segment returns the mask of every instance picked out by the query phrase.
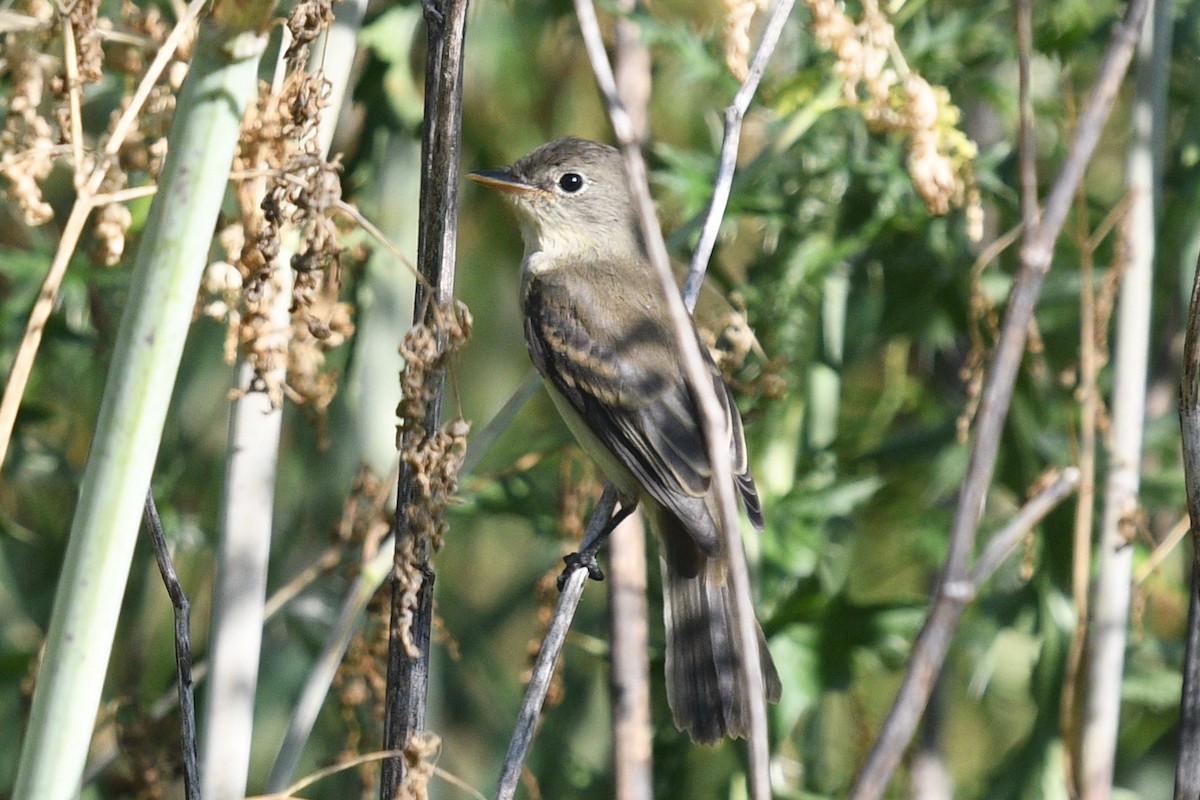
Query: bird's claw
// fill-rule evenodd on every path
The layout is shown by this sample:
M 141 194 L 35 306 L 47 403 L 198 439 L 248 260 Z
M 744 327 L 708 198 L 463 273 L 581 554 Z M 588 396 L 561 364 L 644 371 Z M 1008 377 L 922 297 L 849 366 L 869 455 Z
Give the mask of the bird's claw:
M 598 581 L 604 581 L 604 574 L 598 563 L 595 552 L 586 551 L 572 553 L 562 558 L 566 566 L 557 581 L 557 587 L 561 592 L 569 577 L 576 569 L 581 567 L 586 569 L 590 579 Z

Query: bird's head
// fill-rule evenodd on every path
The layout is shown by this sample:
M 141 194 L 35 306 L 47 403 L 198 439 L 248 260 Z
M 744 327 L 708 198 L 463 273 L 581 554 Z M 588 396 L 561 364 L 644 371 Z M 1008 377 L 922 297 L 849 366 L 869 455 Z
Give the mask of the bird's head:
M 610 146 L 576 138 L 561 138 L 538 148 L 504 169 L 469 173 L 470 180 L 500 192 L 515 209 L 520 223 L 527 257 L 534 252 L 553 259 L 635 256 L 642 251 L 640 231 L 620 153 Z

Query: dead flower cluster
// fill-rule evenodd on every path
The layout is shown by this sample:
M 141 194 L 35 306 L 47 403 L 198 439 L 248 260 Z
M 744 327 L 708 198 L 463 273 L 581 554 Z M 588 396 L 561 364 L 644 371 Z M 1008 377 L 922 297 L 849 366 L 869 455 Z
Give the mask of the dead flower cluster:
M 0 173 L 8 183 L 8 194 L 17 202 L 26 224 L 34 226 L 43 224 L 53 218 L 53 209 L 43 199 L 40 184 L 49 174 L 57 157 L 66 150 L 57 146 L 58 135 L 44 114 L 47 85 L 58 67 L 47 53 L 53 37 L 54 6 L 46 0 L 21 0 L 14 9 L 31 17 L 34 24 L 27 30 L 8 32 L 3 39 L 3 61 L 0 65 L 0 76 L 7 77 L 10 87 L 8 107 L 0 137 Z
M 978 148 L 959 128 L 960 112 L 943 86 L 933 86 L 908 67 L 897 44 L 893 26 L 875 2 L 864 0 L 862 22 L 851 20 L 839 0 L 805 0 L 812 17 L 812 32 L 819 45 L 837 57 L 837 72 L 843 81 L 843 101 L 862 110 L 864 117 L 877 130 L 905 135 L 910 179 L 931 213 L 944 214 L 954 207 L 966 208 L 968 234 L 974 242 L 982 238 L 982 205 L 971 167 Z
M 412 639 L 411 624 L 424 578 L 419 554 L 440 548 L 446 528 L 444 512 L 457 490 L 459 469 L 465 454 L 469 424 L 459 418 L 441 426 L 429 419 L 431 403 L 441 387 L 440 379 L 450 360 L 470 336 L 472 316 L 464 303 L 453 301 L 442 306 L 433 306 L 425 322 L 414 325 L 405 335 L 400 350 L 406 366 L 401 374 L 401 400 L 397 410 L 399 420 L 397 436 L 402 467 L 413 488 L 413 494 L 402 499 L 409 531 L 400 531 L 395 579 L 400 589 L 400 623 L 397 634 L 410 657 L 420 654 Z
M 246 113 L 233 173 L 243 178 L 237 190 L 241 218 L 221 233 L 228 260 L 210 265 L 205 289 L 217 296 L 205 306 L 205 312 L 228 323 L 226 358 L 233 360 L 238 343 L 255 372 L 254 389 L 264 390 L 276 405 L 286 395 L 322 419 L 336 392 L 337 377 L 325 370 L 326 352 L 344 342 L 353 330 L 352 307 L 338 299 L 344 250 L 331 214 L 341 200 L 340 164 L 326 160 L 318 134 L 321 115 L 328 103 L 330 86 L 321 73 L 308 72 L 309 44 L 333 18 L 329 3 L 318 0 L 298 4 L 287 23 L 295 39 L 286 56 L 288 70 L 277 93 L 265 84 L 255 105 Z M 279 269 L 282 257 L 289 257 L 290 274 Z M 279 305 L 286 300 L 286 313 Z
M 435 773 L 437 756 L 440 752 L 441 738 L 430 732 L 414 732 L 404 748 L 405 776 L 397 794 L 397 800 L 429 800 L 428 783 Z
M 761 0 L 723 0 L 725 12 L 724 34 L 725 40 L 725 60 L 727 68 L 740 81 L 745 81 L 749 73 L 749 58 L 751 49 L 750 28 L 754 14 L 763 6 Z
M 16 203 L 27 226 L 43 225 L 53 219 L 53 209 L 43 198 L 43 184 L 58 161 L 73 161 L 76 188 L 82 187 L 85 176 L 96 167 L 96 142 L 87 136 L 80 109 L 86 86 L 100 82 L 105 69 L 137 76 L 146 68 L 144 50 L 161 46 L 172 29 L 155 7 L 144 9 L 125 1 L 114 18 L 100 17 L 100 0 L 80 0 L 69 5 L 64 19 L 47 0 L 20 0 L 10 11 L 25 19 L 0 38 L 0 75 L 9 85 L 9 101 L 0 135 L 0 174 L 5 180 L 7 193 Z M 121 190 L 130 186 L 130 174 L 137 172 L 141 181 L 153 181 L 166 154 L 166 135 L 174 109 L 174 100 L 186 72 L 190 43 L 185 41 L 129 128 L 122 130 L 115 162 L 109 165 L 99 189 L 102 194 Z M 121 261 L 132 216 L 123 203 L 107 203 L 93 219 L 92 257 L 100 265 L 111 266 Z M 106 135 L 114 136 L 116 122 L 132 101 L 132 93 L 124 95 L 110 119 Z M 106 43 L 106 33 L 117 31 L 122 35 Z

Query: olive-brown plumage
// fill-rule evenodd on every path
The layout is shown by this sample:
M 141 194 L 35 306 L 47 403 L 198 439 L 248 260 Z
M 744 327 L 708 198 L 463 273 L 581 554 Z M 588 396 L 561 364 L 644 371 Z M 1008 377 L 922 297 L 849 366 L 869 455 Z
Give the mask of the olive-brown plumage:
M 612 147 L 569 137 L 542 146 L 503 171 L 471 173 L 472 180 L 501 191 L 516 209 L 525 246 L 522 268 L 521 301 L 530 356 L 572 432 L 616 486 L 625 504 L 642 502 L 661 541 L 667 645 L 666 680 L 668 699 L 677 725 L 701 743 L 745 734 L 748 728 L 747 694 L 738 668 L 739 650 L 710 464 L 699 409 L 689 388 L 659 280 L 646 254 L 619 153 Z M 725 384 L 709 358 L 713 384 L 725 415 L 731 468 L 749 518 L 760 529 L 763 523 L 760 503 L 748 465 L 740 417 Z M 768 699 L 777 702 L 782 688 L 760 628 L 760 661 Z

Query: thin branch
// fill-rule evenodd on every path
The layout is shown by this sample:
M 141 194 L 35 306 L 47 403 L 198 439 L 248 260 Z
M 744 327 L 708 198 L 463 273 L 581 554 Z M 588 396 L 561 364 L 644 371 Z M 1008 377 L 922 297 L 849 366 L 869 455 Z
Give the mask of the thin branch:
M 31 15 L 14 12 L 8 9 L 0 9 L 0 34 L 46 30 L 52 27 L 54 23 L 52 19 L 40 19 Z
M 338 564 L 345 547 L 338 543 L 327 548 L 307 566 L 285 584 L 274 591 L 265 603 L 262 620 L 264 624 L 295 599 L 312 583 Z M 94 754 L 89 761 L 82 780 L 82 785 L 87 785 L 116 760 L 119 754 L 117 746 L 113 744 Z M 149 707 L 149 718 L 156 721 L 162 719 L 175 708 L 178 701 L 178 684 L 157 698 Z M 193 686 L 198 686 L 208 678 L 208 662 L 202 660 L 194 664 L 192 670 Z M 115 741 L 115 723 L 110 719 L 104 727 L 99 728 L 94 737 L 95 741 L 102 742 Z M 381 547 L 391 546 L 390 540 L 385 540 Z
M 1167 557 L 1191 530 L 1189 517 L 1185 515 L 1174 525 L 1163 539 L 1143 562 L 1139 564 L 1134 573 L 1133 580 L 1135 585 L 1139 585 L 1148 579 Z
M 183 774 L 186 800 L 201 800 L 197 758 L 194 694 L 190 640 L 190 604 L 175 571 L 152 492 L 147 492 L 145 504 L 145 522 L 151 536 L 154 552 L 163 581 L 174 608 L 175 626 L 175 647 L 183 765 Z
M 0 464 L 2 464 L 11 440 L 11 436 L 24 391 L 29 379 L 45 326 L 54 308 L 65 273 L 92 208 L 90 200 L 80 197 L 76 201 L 64 225 L 59 245 L 30 314 L 23 337 L 14 358 L 0 406 Z
M 748 570 L 738 521 L 727 439 L 723 439 L 722 410 L 692 329 L 692 322 L 675 282 L 648 186 L 646 167 L 637 141 L 634 126 L 620 98 L 604 47 L 592 0 L 575 0 L 576 12 L 585 46 L 621 150 L 648 254 L 667 301 L 667 309 L 688 383 L 700 412 L 709 458 L 731 588 L 735 599 L 734 617 L 740 642 L 740 668 L 747 693 L 749 728 L 749 771 L 751 796 L 757 800 L 770 798 L 766 703 Z
M 428 281 L 405 254 L 384 234 L 382 230 L 371 221 L 354 205 L 339 199 L 334 202 L 334 208 L 354 221 L 388 250 L 390 254 L 409 270 L 418 284 L 422 285 L 426 290 L 430 289 Z
M 130 187 L 106 193 L 97 194 L 92 197 L 92 206 L 97 207 L 114 203 L 119 203 L 151 196 L 157 193 L 158 188 L 156 184 L 150 184 L 141 186 Z
M 73 155 L 73 183 L 77 190 L 83 183 L 83 172 L 85 168 L 83 156 L 83 136 L 81 103 L 82 87 L 78 72 L 78 58 L 74 27 L 69 12 L 59 5 L 58 10 L 63 26 L 64 60 L 68 92 L 71 144 Z
M 417 263 L 425 280 L 417 284 L 414 303 L 414 323 L 431 323 L 439 309 L 451 301 L 454 286 L 462 103 L 463 54 L 469 0 L 430 0 L 424 4 L 428 47 L 427 51 Z M 421 493 L 412 463 L 404 458 L 398 482 L 394 573 L 410 570 L 421 576 L 416 609 L 410 612 L 402 607 L 405 590 L 393 576 L 391 620 L 384 729 L 384 748 L 402 750 L 425 724 L 432 617 L 434 573 L 430 561 L 431 544 L 409 518 L 409 509 Z M 402 453 L 420 442 L 413 437 L 439 430 L 444 388 L 445 368 L 428 368 L 422 389 L 428 399 L 424 417 L 419 424 L 406 425 L 401 444 Z M 402 786 L 407 771 L 403 759 L 395 756 L 381 763 L 380 800 L 392 800 Z M 418 650 L 413 658 L 399 635 L 410 613 L 411 642 Z M 439 334 L 439 341 L 444 344 L 445 334 Z
M 981 249 L 971 268 L 971 274 L 976 281 L 990 263 L 1019 239 L 1024 228 L 1019 224 L 998 237 Z
M 915 729 L 935 678 L 944 661 L 952 631 L 961 612 L 961 601 L 955 600 L 956 588 L 968 577 L 968 565 L 993 472 L 1018 370 L 1024 353 L 1026 337 L 1059 234 L 1128 67 L 1150 0 L 1132 0 L 1122 21 L 1116 26 L 1100 67 L 1096 83 L 1076 126 L 1065 161 L 1056 177 L 1038 225 L 1026 228 L 1020 255 L 1022 265 L 1012 289 L 978 412 L 976 436 L 954 517 L 942 583 L 930 615 L 919 637 L 899 692 L 849 796 L 855 800 L 874 800 L 881 797 Z
M 249 797 L 245 800 L 298 800 L 297 793 L 323 779 L 369 762 L 403 757 L 406 752 L 402 750 L 383 750 L 357 755 L 311 773 L 282 791 L 268 794 Z M 487 800 L 484 796 L 462 779 L 440 768 L 435 766 L 432 772 L 450 784 L 462 790 L 476 800 Z
M 588 578 L 588 568 L 578 563 L 566 570 L 560 579 L 561 589 L 559 598 L 535 662 L 519 715 L 511 737 L 495 795 L 495 800 L 510 800 L 514 795 L 548 688 L 571 622 Z M 579 552 L 595 552 L 617 505 L 617 493 L 609 483 L 593 511 Z
M 110 160 L 117 155 L 159 77 L 170 62 L 179 46 L 204 7 L 209 4 L 209 0 L 191 0 L 186 7 L 185 11 L 155 55 L 129 103 L 116 124 L 103 150 L 105 161 L 97 166 L 89 183 L 90 192 L 95 193 L 105 176 Z
M 971 571 L 969 585 L 972 593 L 977 592 L 982 585 L 990 579 L 1027 534 L 1051 511 L 1067 498 L 1080 485 L 1081 473 L 1077 467 L 1069 467 L 1062 470 L 1052 483 L 1023 505 L 1004 528 L 992 536 Z
M 880 797 L 895 766 L 918 724 L 946 656 L 956 626 L 967 603 L 974 597 L 982 583 L 992 575 L 1007 555 L 1032 528 L 1074 489 L 1080 479 L 1078 470 L 1070 467 L 1052 485 L 1025 504 L 1007 526 L 993 537 L 974 570 L 962 580 L 952 583 L 944 581 L 939 586 L 929 614 L 914 644 L 906 674 L 867 763 L 849 796 L 854 800 Z M 885 747 L 892 756 L 891 763 L 884 762 L 875 754 Z
M 693 299 L 687 306 L 692 309 L 714 248 L 721 223 L 728 205 L 737 158 L 743 121 L 794 4 L 794 0 L 775 0 L 747 76 L 724 114 L 724 131 L 713 194 L 705 218 L 698 243 L 691 258 L 684 290 L 685 296 Z

